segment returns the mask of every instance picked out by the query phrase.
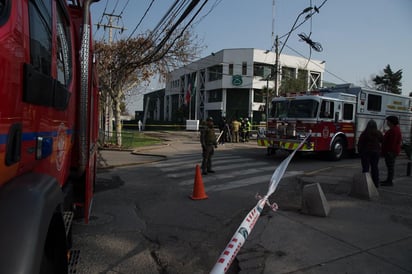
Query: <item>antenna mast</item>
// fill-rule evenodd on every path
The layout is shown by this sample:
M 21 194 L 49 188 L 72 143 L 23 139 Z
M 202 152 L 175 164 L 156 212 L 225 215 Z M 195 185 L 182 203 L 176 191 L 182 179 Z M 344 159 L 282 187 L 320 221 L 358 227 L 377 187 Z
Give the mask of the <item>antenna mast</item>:
M 273 0 L 272 3 L 272 25 L 271 42 L 271 51 L 273 51 L 273 48 L 275 44 L 275 0 Z

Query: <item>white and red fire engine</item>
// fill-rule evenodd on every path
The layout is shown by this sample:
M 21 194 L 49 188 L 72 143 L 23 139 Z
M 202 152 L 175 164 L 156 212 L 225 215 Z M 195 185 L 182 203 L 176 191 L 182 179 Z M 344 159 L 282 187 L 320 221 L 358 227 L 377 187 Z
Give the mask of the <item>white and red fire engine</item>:
M 383 133 L 385 126 L 385 118 L 391 114 L 399 118 L 402 135 L 405 143 L 411 142 L 412 109 L 412 98 L 385 92 L 356 87 L 350 84 L 345 84 L 315 91 L 289 95 L 285 97 L 277 97 L 272 100 L 271 111 L 271 116 L 268 120 L 268 126 L 264 134 L 258 136 L 258 145 L 268 147 L 268 153 L 272 153 L 278 150 L 294 150 L 306 135 L 311 134 L 308 142 L 302 147 L 301 151 L 314 152 L 328 152 L 333 160 L 340 160 L 345 151 L 352 150 L 356 151 L 356 144 L 361 133 L 370 119 L 374 119 Z
M 90 12 L 89 7 L 93 0 L 0 0 L 0 247 L 0 273 L 68 273 L 71 242 L 70 225 L 74 210 L 80 212 L 87 222 L 92 200 L 96 168 L 98 127 L 98 90 L 93 61 Z

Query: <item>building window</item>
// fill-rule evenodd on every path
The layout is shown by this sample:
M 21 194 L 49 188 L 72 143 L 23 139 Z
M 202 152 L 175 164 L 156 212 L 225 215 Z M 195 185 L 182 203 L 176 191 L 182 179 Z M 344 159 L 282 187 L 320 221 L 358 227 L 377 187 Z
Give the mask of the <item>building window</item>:
M 242 62 L 242 75 L 247 75 L 247 62 Z
M 222 91 L 219 89 L 215 90 L 211 90 L 207 91 L 208 97 L 207 95 L 208 101 L 209 103 L 214 102 L 221 102 L 222 100 Z
M 370 94 L 368 94 L 367 106 L 367 110 L 370 111 L 381 111 L 382 100 L 382 96 Z
M 274 66 L 272 65 L 270 65 L 262 63 L 254 63 L 253 68 L 253 76 L 258 76 L 266 79 L 267 77 L 271 77 L 271 75 L 273 79 L 274 73 L 275 75 Z
M 233 71 L 234 65 L 233 64 L 229 64 L 229 75 L 233 75 Z
M 257 103 L 263 103 L 264 101 L 264 97 L 267 95 L 265 94 L 264 94 L 263 90 L 258 89 L 254 89 L 254 92 L 253 101 Z
M 214 81 L 222 79 L 223 70 L 223 66 L 221 65 L 214 65 L 216 66 L 209 67 L 208 70 L 208 81 Z
M 283 80 L 296 79 L 296 69 L 294 68 L 286 67 L 282 67 L 282 78 Z

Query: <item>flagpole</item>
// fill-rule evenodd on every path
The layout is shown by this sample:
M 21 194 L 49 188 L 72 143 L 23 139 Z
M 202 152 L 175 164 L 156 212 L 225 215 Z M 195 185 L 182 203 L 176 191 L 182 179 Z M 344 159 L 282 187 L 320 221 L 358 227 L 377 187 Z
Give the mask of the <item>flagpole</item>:
M 195 80 L 193 86 L 194 90 L 195 102 L 194 100 L 195 106 L 195 115 L 194 120 L 195 120 L 199 119 L 197 118 L 198 106 L 198 98 L 197 94 L 198 86 L 198 75 L 199 71 L 196 71 L 195 74 Z
M 191 120 L 191 105 L 192 97 L 190 94 L 189 105 L 189 120 Z M 190 93 L 191 95 L 191 90 Z

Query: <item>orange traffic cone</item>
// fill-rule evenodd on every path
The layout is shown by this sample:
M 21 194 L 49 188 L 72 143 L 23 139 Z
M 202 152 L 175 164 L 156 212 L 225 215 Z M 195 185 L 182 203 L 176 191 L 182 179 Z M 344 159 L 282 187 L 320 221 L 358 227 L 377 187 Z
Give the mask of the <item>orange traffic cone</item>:
M 207 199 L 208 197 L 205 192 L 204 187 L 204 186 L 199 165 L 196 165 L 196 171 L 195 176 L 193 193 L 191 197 L 191 199 L 196 200 Z

